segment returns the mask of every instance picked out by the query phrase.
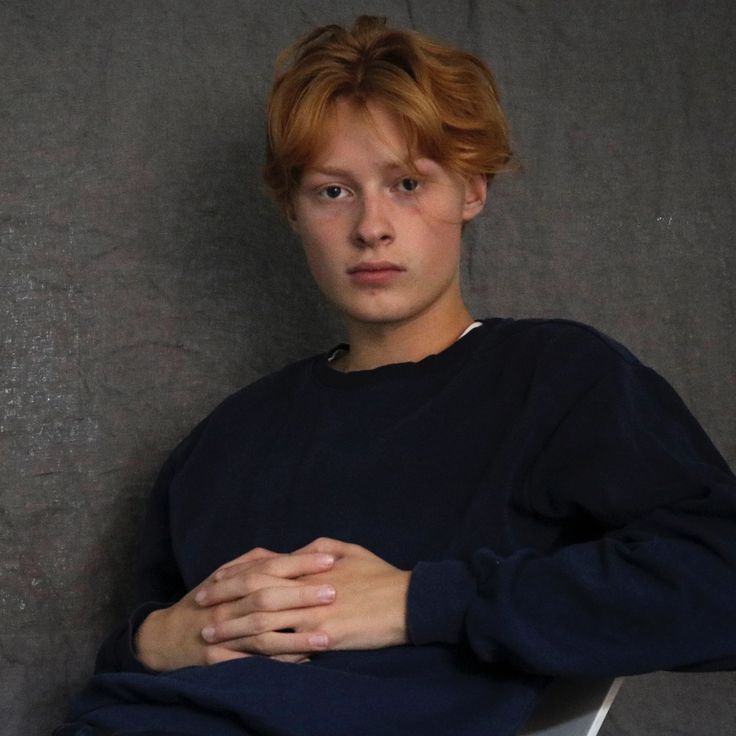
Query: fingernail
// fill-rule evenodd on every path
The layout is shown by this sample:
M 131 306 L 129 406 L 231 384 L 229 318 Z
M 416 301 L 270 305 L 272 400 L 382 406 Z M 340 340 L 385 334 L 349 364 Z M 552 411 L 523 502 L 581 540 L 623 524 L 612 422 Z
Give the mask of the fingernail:
M 201 634 L 202 638 L 208 641 L 214 638 L 215 632 L 215 628 L 211 624 L 202 629 Z
M 326 648 L 328 644 L 328 638 L 326 634 L 313 634 L 309 636 L 310 645 L 316 648 Z
M 204 590 L 200 590 L 195 596 L 195 601 L 200 604 L 204 603 L 206 599 L 206 593 Z
M 330 554 L 320 554 L 317 558 L 318 565 L 327 567 L 333 565 L 335 560 L 334 556 Z
M 331 586 L 321 586 L 317 592 L 317 597 L 319 601 L 324 602 L 332 602 L 335 598 L 335 589 Z

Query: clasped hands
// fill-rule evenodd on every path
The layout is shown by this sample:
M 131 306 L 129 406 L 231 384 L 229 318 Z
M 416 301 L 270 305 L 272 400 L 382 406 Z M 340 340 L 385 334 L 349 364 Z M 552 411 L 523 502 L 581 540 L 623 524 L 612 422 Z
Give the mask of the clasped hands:
M 410 573 L 392 566 L 363 547 L 327 538 L 320 538 L 291 554 L 280 554 L 258 547 L 222 566 L 174 605 L 152 612 L 140 626 L 135 637 L 136 656 L 150 669 L 164 671 L 192 665 L 212 664 L 255 655 L 267 656 L 289 662 L 301 662 L 316 652 L 341 649 L 374 649 L 407 643 L 406 602 Z

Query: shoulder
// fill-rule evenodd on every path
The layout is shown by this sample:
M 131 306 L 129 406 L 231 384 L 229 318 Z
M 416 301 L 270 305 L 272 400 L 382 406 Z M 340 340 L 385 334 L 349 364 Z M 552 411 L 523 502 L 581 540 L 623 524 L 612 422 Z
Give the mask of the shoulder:
M 617 432 L 627 436 L 626 442 L 634 441 L 643 446 L 642 429 L 652 437 L 657 437 L 663 446 L 668 443 L 684 456 L 691 452 L 683 439 L 686 435 L 704 456 L 709 456 L 715 464 L 726 465 L 682 399 L 663 376 L 642 362 L 622 344 L 591 326 L 566 319 L 503 320 L 496 328 L 506 334 L 500 341 L 505 347 L 499 350 L 507 370 L 517 376 L 529 405 L 535 408 L 535 421 L 545 414 L 552 419 L 565 420 L 571 436 L 592 438 L 602 431 L 612 438 Z
M 314 356 L 288 365 L 272 373 L 265 375 L 235 392 L 222 401 L 208 416 L 209 421 L 224 422 L 238 421 L 243 415 L 251 415 L 255 412 L 276 411 L 282 406 L 289 402 L 295 391 L 302 389 L 311 371 L 312 363 L 320 357 Z
M 324 356 L 314 356 L 289 365 L 279 370 L 258 379 L 235 392 L 219 403 L 177 446 L 170 457 L 170 462 L 176 467 L 181 467 L 195 451 L 211 452 L 216 448 L 226 449 L 232 441 L 242 445 L 246 441 L 252 448 L 259 445 L 278 430 L 297 392 L 307 390 L 313 362 Z
M 520 380 L 529 384 L 562 385 L 584 387 L 596 381 L 604 374 L 638 372 L 643 366 L 631 351 L 615 340 L 602 332 L 586 324 L 566 319 L 493 319 L 484 321 L 487 331 L 482 352 L 488 362 L 497 364 L 506 372 L 514 372 Z
M 525 319 L 497 318 L 482 321 L 490 328 L 488 332 L 489 342 L 495 349 L 507 351 L 514 354 L 521 353 L 540 359 L 553 359 L 557 357 L 564 359 L 588 356 L 592 359 L 607 363 L 615 364 L 620 362 L 633 365 L 639 365 L 639 361 L 634 354 L 623 345 L 608 335 L 589 325 L 568 319 L 554 318 L 531 318 Z

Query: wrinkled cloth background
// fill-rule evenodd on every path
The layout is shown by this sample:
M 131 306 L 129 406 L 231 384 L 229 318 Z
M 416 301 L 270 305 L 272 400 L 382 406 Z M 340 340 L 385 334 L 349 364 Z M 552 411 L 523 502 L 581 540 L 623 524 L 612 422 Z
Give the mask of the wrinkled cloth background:
M 0 5 L 0 391 L 0 720 L 5 736 L 44 733 L 61 718 L 68 697 L 87 679 L 100 638 L 130 606 L 136 548 L 144 498 L 166 453 L 214 404 L 241 385 L 308 353 L 325 350 L 343 337 L 338 318 L 322 302 L 304 269 L 298 243 L 262 191 L 263 109 L 276 51 L 316 24 L 351 21 L 360 11 L 380 14 L 476 52 L 489 62 L 499 79 L 521 169 L 495 180 L 485 218 L 468 228 L 463 277 L 469 302 L 477 315 L 564 316 L 591 323 L 619 339 L 671 381 L 732 465 L 736 463 L 734 174 L 736 6 L 729 0 L 458 1 L 286 2 L 282 0 L 75 0 L 1 0 Z M 654 674 L 627 680 L 603 730 L 605 736 L 731 734 L 736 723 L 735 674 Z

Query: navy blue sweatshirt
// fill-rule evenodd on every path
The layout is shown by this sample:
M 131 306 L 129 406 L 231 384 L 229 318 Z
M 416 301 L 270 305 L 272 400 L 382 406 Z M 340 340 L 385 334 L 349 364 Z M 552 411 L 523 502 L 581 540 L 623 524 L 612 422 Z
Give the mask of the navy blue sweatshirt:
M 97 725 L 117 734 L 152 732 L 230 735 L 317 736 L 406 735 L 509 736 L 519 729 L 550 676 L 590 674 L 620 675 L 663 669 L 721 669 L 736 664 L 736 478 L 667 382 L 619 345 L 590 328 L 565 321 L 491 319 L 442 352 L 420 361 L 349 373 L 336 372 L 320 354 L 259 380 L 227 399 L 182 442 L 165 465 L 151 496 L 143 548 L 140 607 L 102 646 L 92 682 L 71 707 L 69 723 Z M 132 632 L 151 610 L 174 602 L 222 564 L 257 546 L 287 553 L 321 535 L 360 544 L 400 568 L 412 570 L 408 601 L 409 645 L 373 651 L 325 652 L 298 666 L 258 657 L 164 673 L 149 672 L 134 658 Z

